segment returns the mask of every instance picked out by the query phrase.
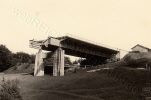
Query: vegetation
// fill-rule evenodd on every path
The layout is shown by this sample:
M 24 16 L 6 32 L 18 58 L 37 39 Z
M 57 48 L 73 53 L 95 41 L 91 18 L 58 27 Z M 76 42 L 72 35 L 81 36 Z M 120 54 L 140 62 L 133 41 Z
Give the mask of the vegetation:
M 123 57 L 119 62 L 118 60 L 116 61 L 112 60 L 112 61 L 107 60 L 106 62 L 108 62 L 104 65 L 99 65 L 102 67 L 110 67 L 108 68 L 122 67 L 137 68 L 151 68 L 151 52 L 139 52 L 141 53 L 137 52 L 132 52 L 130 53 L 129 53 Z
M 134 68 L 141 67 L 146 67 L 146 65 L 147 63 L 147 66 L 151 66 L 151 59 L 145 58 L 133 59 L 129 56 L 126 56 L 128 57 L 124 57 L 126 58 L 124 59 L 127 64 L 127 66 Z
M 0 90 L 0 100 L 22 100 L 22 96 L 20 94 L 18 84 L 19 86 L 19 80 L 18 79 L 12 80 L 7 80 L 7 82 L 4 78 L 3 76 L 3 78 Z
M 110 69 L 103 72 L 107 72 L 105 73 L 109 75 L 108 76 L 112 77 L 116 80 L 117 80 L 123 84 L 123 85 L 125 84 L 129 84 L 129 91 L 133 91 L 141 95 L 141 96 L 145 96 L 144 92 L 143 91 L 144 88 L 149 87 L 151 86 L 149 86 L 151 83 L 151 70 L 140 70 L 132 68 L 124 67 L 116 67 L 118 68 Z M 99 72 L 102 73 L 102 71 Z M 149 92 L 151 92 L 150 90 Z
M 124 66 L 141 66 L 137 63 L 141 63 L 145 64 L 147 60 L 148 64 L 149 62 L 148 58 L 146 58 L 132 59 L 132 57 L 123 57 L 125 58 L 120 61 L 115 61 L 114 59 L 108 60 L 109 65 L 105 65 L 105 67 L 111 66 L 112 67 L 116 67 L 115 69 L 111 69 L 110 72 L 113 71 L 111 77 L 107 77 L 110 76 L 101 71 L 97 73 L 86 73 L 86 71 L 90 68 L 82 69 L 77 69 L 75 73 L 66 74 L 64 77 L 52 77 L 48 76 L 40 77 L 34 77 L 34 78 L 29 75 L 24 76 L 24 80 L 22 76 L 18 76 L 22 79 L 21 81 L 25 91 L 22 91 L 22 96 L 26 99 L 24 100 L 34 99 L 38 100 L 45 99 L 53 99 L 58 100 L 62 99 L 71 100 L 71 99 L 76 100 L 76 99 L 83 100 L 93 100 L 98 99 L 113 100 L 142 100 L 141 96 L 139 94 L 125 89 L 126 86 L 123 86 L 120 82 L 121 79 L 126 78 L 125 84 L 134 84 L 134 86 L 140 90 L 139 92 L 145 88 L 146 84 L 147 83 L 151 83 L 150 73 L 151 73 L 149 70 L 138 70 L 131 68 L 121 67 Z M 7 80 L 3 79 L 0 92 L 0 99 L 5 100 L 22 100 L 22 98 L 20 95 L 18 85 L 18 80 L 11 80 L 5 81 Z M 10 66 L 18 64 L 21 64 L 13 68 L 10 72 L 15 68 L 18 69 L 22 68 L 27 69 L 29 61 L 30 60 L 34 60 L 36 56 L 22 52 L 18 52 L 14 54 L 5 47 L 6 51 L 9 52 L 10 55 L 7 56 L 11 58 L 8 61 L 10 62 Z M 83 60 L 77 60 L 73 63 L 77 64 L 79 62 L 82 64 L 86 64 L 89 62 L 88 61 L 81 59 Z M 65 57 L 65 64 L 72 64 L 69 57 Z M 0 52 L 0 54 L 3 54 L 2 58 L 3 57 L 5 52 Z M 120 75 L 122 76 L 118 81 L 118 78 Z M 53 82 L 49 82 L 53 79 Z M 25 63 L 27 64 L 23 64 L 21 63 Z M 22 72 L 23 69 L 20 70 Z M 31 65 L 30 68 L 32 68 Z M 0 60 L 2 63 L 1 59 Z M 40 81 L 43 80 L 42 82 Z M 31 94 L 33 95 L 28 95 Z
M 144 69 L 147 65 L 149 67 L 150 66 L 151 68 L 151 52 L 139 52 L 141 53 L 137 52 L 133 52 L 128 54 L 121 60 L 124 61 L 126 66 L 129 67 L 133 68 L 144 67 Z
M 128 80 L 126 80 L 130 83 L 135 83 L 135 84 L 138 88 L 142 88 L 146 86 L 147 84 L 145 83 L 151 83 L 151 76 L 150 78 L 151 74 L 151 70 L 146 70 L 148 69 L 144 70 L 139 70 L 131 68 L 123 67 L 118 67 L 114 69 L 116 71 L 113 73 L 121 73 L 125 78 L 126 76 Z
M 16 65 L 20 65 L 22 63 L 32 63 L 34 61 L 35 57 L 35 55 L 31 54 L 33 55 L 26 54 L 28 53 L 21 52 L 13 53 L 4 45 L 0 45 L 0 71 L 3 71 L 7 69 Z
M 69 57 L 66 56 L 65 59 L 65 64 L 67 64 L 71 65 L 72 63 Z
M 127 90 L 117 81 L 112 78 L 108 77 L 107 74 L 103 73 L 104 72 L 100 73 L 95 72 L 93 73 L 86 73 L 87 69 L 87 68 L 85 69 L 80 68 L 82 69 L 77 69 L 77 73 L 72 73 L 68 74 L 63 77 L 49 77 L 47 76 L 35 78 L 31 77 L 24 77 L 27 79 L 24 79 L 24 87 L 27 88 L 25 92 L 24 90 L 23 96 L 26 100 L 30 99 L 31 100 L 33 99 L 38 100 L 81 100 L 142 100 L 139 95 Z M 28 97 L 31 92 L 30 98 L 28 98 Z M 53 80 L 53 82 L 49 82 Z M 88 68 L 88 69 L 90 70 L 90 68 Z M 33 90 L 37 89 L 36 90 L 36 91 Z M 43 80 L 42 82 L 40 81 Z
M 12 53 L 12 52 L 4 45 L 0 45 L 0 71 L 1 71 L 5 70 L 9 68 L 13 65 L 12 58 L 13 60 Z
M 30 63 L 35 60 L 35 55 L 31 54 L 33 55 L 29 55 L 28 53 L 20 52 L 16 52 L 18 53 L 13 54 L 13 59 L 15 62 L 15 64 L 20 63 L 18 64 L 25 63 Z

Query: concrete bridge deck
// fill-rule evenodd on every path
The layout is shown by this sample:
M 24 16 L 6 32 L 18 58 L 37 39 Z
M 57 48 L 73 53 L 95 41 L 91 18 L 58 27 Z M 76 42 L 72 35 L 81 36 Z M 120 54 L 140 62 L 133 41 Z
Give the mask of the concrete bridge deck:
M 55 37 L 50 37 L 47 39 L 42 41 L 38 41 L 30 40 L 31 44 L 30 42 L 30 47 L 35 48 L 42 48 L 42 50 L 53 51 L 54 51 L 59 47 L 60 47 L 65 50 L 65 54 L 74 56 L 83 57 L 85 58 L 85 55 L 88 54 L 89 54 L 101 57 L 109 58 L 114 54 L 116 54 L 120 51 L 116 48 L 111 47 L 104 45 L 100 44 L 87 41 L 83 39 L 72 37 L 74 36 L 61 36 L 63 37 L 59 37 L 53 38 Z

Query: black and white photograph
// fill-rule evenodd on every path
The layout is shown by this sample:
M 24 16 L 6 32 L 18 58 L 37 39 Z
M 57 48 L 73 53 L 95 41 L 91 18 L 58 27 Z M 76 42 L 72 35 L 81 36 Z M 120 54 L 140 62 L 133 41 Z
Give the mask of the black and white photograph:
M 0 0 L 0 76 L 0 100 L 151 100 L 151 0 Z

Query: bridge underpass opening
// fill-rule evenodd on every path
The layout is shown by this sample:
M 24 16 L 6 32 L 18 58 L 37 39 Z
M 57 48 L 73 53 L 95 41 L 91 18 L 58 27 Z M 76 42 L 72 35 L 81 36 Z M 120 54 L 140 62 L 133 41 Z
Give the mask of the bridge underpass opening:
M 82 52 L 70 50 L 65 49 L 66 52 L 65 53 L 73 57 L 77 57 L 85 59 L 85 61 L 81 64 L 84 65 L 93 65 L 93 66 L 102 64 L 108 59 L 110 58 L 97 56 L 95 55 L 89 54 Z
M 44 75 L 51 75 L 52 77 L 53 73 L 53 65 L 50 66 L 46 65 L 48 66 L 44 66 Z
M 106 60 L 106 58 L 94 56 L 95 55 L 87 55 L 89 54 L 84 55 L 82 54 L 85 58 L 80 57 L 76 56 L 66 55 L 63 57 L 65 58 L 64 63 L 64 70 L 67 70 L 72 68 L 73 67 L 78 67 L 78 66 L 77 64 L 76 66 L 72 64 L 73 63 L 71 62 L 77 59 L 74 59 L 78 57 L 78 59 L 84 59 L 82 60 L 81 61 L 80 65 L 79 67 L 83 67 L 88 66 L 86 67 L 91 66 L 89 67 L 99 65 Z M 47 54 L 46 58 L 43 58 L 44 64 L 44 75 L 53 75 L 53 60 L 54 60 L 52 56 L 53 54 L 53 52 L 47 52 Z M 71 58 L 72 59 L 67 59 L 67 57 Z M 72 60 L 72 61 L 68 61 L 66 60 Z
M 46 56 L 47 54 L 46 58 L 43 58 L 44 64 L 44 75 L 53 75 L 53 57 L 52 59 L 53 52 L 46 52 Z M 73 65 L 72 62 L 76 60 L 77 57 L 68 55 L 64 55 L 64 70 L 66 70 L 74 68 L 78 66 L 79 65 Z M 80 59 L 79 56 L 78 59 Z
M 65 52 L 65 57 L 68 56 L 71 58 L 72 61 L 72 59 L 77 60 L 75 58 L 79 57 L 77 58 L 79 59 L 81 59 L 79 58 L 84 59 L 81 64 L 82 66 L 85 65 L 92 65 L 92 66 L 104 64 L 104 62 L 109 58 L 96 56 L 95 55 L 87 54 L 82 52 L 82 53 L 75 51 L 77 52 L 65 50 L 66 51 L 68 52 Z M 50 56 L 46 58 L 48 58 L 48 59 L 52 57 Z M 66 64 L 65 62 L 65 66 L 66 68 Z M 71 53 L 68 53 L 69 52 Z

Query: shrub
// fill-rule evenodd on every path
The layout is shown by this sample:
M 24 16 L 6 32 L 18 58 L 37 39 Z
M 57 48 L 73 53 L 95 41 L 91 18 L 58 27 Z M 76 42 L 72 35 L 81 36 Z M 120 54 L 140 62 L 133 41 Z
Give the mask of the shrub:
M 18 79 L 10 80 L 6 80 L 3 78 L 0 90 L 0 100 L 22 100 L 22 96 L 20 94 L 18 84 L 19 86 L 19 80 Z
M 122 60 L 126 63 L 126 66 L 128 66 L 132 68 L 145 67 L 147 66 L 145 65 L 151 66 L 151 53 L 149 52 L 143 52 L 139 53 L 130 53 L 125 56 Z
M 30 57 L 31 56 L 27 53 L 22 52 L 18 52 L 14 54 L 13 53 L 13 57 L 16 59 L 17 63 L 27 63 L 29 61 Z
M 0 45 L 0 71 L 3 71 L 11 67 L 12 63 L 11 65 L 12 56 L 12 52 L 4 45 Z

